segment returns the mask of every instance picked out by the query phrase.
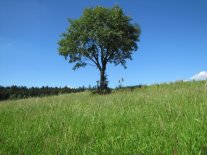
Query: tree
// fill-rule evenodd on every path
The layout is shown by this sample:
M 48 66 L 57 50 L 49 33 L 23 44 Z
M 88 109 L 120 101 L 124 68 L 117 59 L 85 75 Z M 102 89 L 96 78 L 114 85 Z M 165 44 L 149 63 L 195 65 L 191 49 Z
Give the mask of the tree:
M 120 64 L 126 68 L 126 59 L 132 60 L 132 53 L 138 49 L 137 42 L 139 41 L 140 31 L 141 33 L 140 27 L 136 24 L 131 24 L 132 18 L 124 14 L 122 9 L 118 6 L 114 6 L 113 8 L 106 8 L 98 6 L 94 8 L 88 8 L 84 10 L 83 15 L 79 19 L 75 20 L 69 19 L 70 24 L 66 32 L 62 34 L 62 37 L 58 44 L 59 44 L 59 54 L 65 57 L 65 59 L 69 61 L 69 63 L 75 63 L 73 70 L 88 65 L 96 66 L 100 73 L 100 89 L 106 89 L 107 87 L 106 69 L 108 63 L 118 65 Z

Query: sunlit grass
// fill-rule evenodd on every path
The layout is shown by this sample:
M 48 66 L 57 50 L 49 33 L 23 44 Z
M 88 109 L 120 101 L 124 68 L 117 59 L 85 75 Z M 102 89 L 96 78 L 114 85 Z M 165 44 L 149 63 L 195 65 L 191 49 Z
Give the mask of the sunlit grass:
M 179 82 L 170 84 L 155 85 L 133 90 L 121 90 L 105 96 L 93 95 L 87 92 L 49 97 L 0 102 L 0 154 L 207 154 L 207 93 L 205 90 L 205 82 Z

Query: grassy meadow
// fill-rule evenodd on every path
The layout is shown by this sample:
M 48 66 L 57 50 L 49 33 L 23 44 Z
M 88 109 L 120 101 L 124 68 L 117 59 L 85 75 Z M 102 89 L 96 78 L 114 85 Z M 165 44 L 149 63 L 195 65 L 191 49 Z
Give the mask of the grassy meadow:
M 1 101 L 0 104 L 0 154 L 5 155 L 23 154 L 27 155 L 32 154 L 36 155 L 41 154 L 45 155 L 50 154 L 147 154 L 152 155 L 163 154 L 176 155 L 207 154 L 207 92 L 205 89 L 205 82 L 176 82 L 176 83 L 156 85 L 130 90 L 121 90 L 112 92 L 110 95 L 93 95 L 89 92 L 86 92 L 48 97 L 40 98 L 32 98 L 19 100 Z

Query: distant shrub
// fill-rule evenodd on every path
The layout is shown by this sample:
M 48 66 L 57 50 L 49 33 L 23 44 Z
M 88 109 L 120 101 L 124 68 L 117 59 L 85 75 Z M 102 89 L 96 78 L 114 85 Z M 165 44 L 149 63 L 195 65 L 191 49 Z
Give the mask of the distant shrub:
M 101 89 L 99 88 L 91 91 L 93 95 L 94 94 L 106 95 L 111 93 L 111 89 L 109 88 Z

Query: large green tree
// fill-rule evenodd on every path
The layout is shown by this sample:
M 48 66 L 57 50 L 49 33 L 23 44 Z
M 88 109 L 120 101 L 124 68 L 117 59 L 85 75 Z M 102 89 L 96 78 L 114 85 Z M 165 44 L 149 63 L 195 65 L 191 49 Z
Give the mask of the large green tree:
M 112 8 L 106 8 L 98 6 L 94 8 L 88 8 L 84 10 L 83 15 L 79 19 L 75 20 L 69 19 L 69 26 L 66 32 L 62 34 L 62 38 L 59 42 L 59 54 L 65 57 L 65 59 L 69 61 L 69 63 L 74 63 L 74 70 L 81 67 L 84 67 L 89 64 L 96 66 L 100 73 L 100 88 L 104 90 L 107 86 L 106 81 L 106 72 L 107 64 L 110 63 L 117 65 L 122 64 L 126 69 L 126 60 L 128 59 L 132 60 L 132 53 L 138 49 L 137 42 L 139 41 L 140 31 L 141 33 L 140 27 L 136 24 L 131 23 L 132 19 L 128 16 L 125 15 L 123 11 L 120 7 L 116 6 Z

